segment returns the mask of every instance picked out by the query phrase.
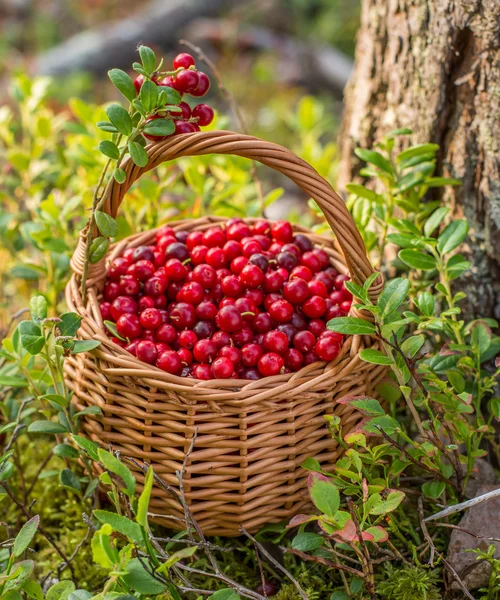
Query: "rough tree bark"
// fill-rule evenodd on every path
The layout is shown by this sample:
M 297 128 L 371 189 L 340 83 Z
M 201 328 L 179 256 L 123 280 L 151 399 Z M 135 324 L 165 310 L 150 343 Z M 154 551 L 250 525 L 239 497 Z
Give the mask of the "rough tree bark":
M 463 180 L 463 186 L 444 191 L 444 201 L 468 219 L 471 227 L 470 252 L 474 267 L 468 281 L 462 283 L 470 297 L 470 307 L 475 314 L 500 318 L 500 0 L 363 0 L 362 21 L 357 44 L 355 71 L 345 95 L 346 105 L 340 137 L 342 161 L 341 185 L 356 177 L 360 167 L 353 153 L 355 146 L 369 147 L 385 133 L 398 127 L 409 127 L 415 132 L 411 142 L 433 141 L 441 145 L 438 172 Z

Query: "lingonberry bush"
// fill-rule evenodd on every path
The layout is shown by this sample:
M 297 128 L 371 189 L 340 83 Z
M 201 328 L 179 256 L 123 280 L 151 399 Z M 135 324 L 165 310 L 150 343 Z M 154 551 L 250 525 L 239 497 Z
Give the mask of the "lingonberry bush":
M 281 222 L 267 241 L 280 246 L 271 258 L 254 246 L 233 255 L 240 216 L 262 217 L 260 211 L 280 196 L 280 189 L 259 198 L 248 161 L 227 156 L 184 159 L 145 176 L 130 191 L 125 209 L 115 220 L 101 213 L 103 192 L 111 176 L 120 181 L 122 160 L 128 153 L 137 165 L 145 165 L 144 136 L 181 135 L 199 125 L 213 127 L 209 108 L 187 109 L 180 93 L 199 98 L 210 84 L 189 55 L 179 55 L 168 72 L 149 49 L 141 46 L 135 81 L 122 71 L 112 70 L 109 77 L 129 104 L 98 107 L 73 99 L 68 113 L 54 114 L 47 95 L 50 81 L 18 75 L 11 85 L 15 108 L 0 110 L 0 141 L 8 165 L 1 176 L 5 194 L 0 215 L 0 234 L 7 268 L 4 293 L 13 305 L 32 295 L 28 319 L 22 308 L 11 323 L 24 318 L 3 341 L 0 356 L 1 415 L 0 510 L 7 527 L 0 543 L 0 596 L 8 600 L 145 598 L 235 600 L 239 598 L 337 600 L 381 597 L 414 600 L 439 598 L 447 538 L 438 521 L 441 507 L 462 502 L 477 460 L 488 451 L 498 453 L 493 427 L 500 414 L 500 403 L 493 393 L 500 369 L 494 362 L 500 346 L 492 319 L 465 321 L 460 310 L 465 296 L 453 288 L 470 266 L 458 250 L 468 233 L 466 221 L 450 219 L 449 209 L 429 198 L 428 189 L 460 182 L 435 176 L 436 144 L 424 144 L 393 153 L 395 136 L 410 134 L 409 129 L 391 133 L 375 149 L 355 151 L 370 165 L 360 172 L 377 185 L 351 184 L 348 203 L 375 261 L 388 281 L 376 305 L 369 300 L 370 280 L 362 287 L 315 266 L 310 249 L 288 239 L 289 224 Z M 170 219 L 214 213 L 235 218 L 226 228 L 211 232 L 212 262 L 229 243 L 227 265 L 213 268 L 203 251 L 194 252 L 200 240 L 172 237 L 167 224 L 162 230 L 164 252 L 174 243 L 168 265 L 155 264 L 154 248 L 142 248 L 136 257 L 122 257 L 110 268 L 108 285 L 118 285 L 102 303 L 110 333 L 142 359 L 176 373 L 195 358 L 200 377 L 232 377 L 236 364 L 262 377 L 284 369 L 297 370 L 311 351 L 328 360 L 331 340 L 354 334 L 376 336 L 385 351 L 363 350 L 361 359 L 388 367 L 388 376 L 378 384 L 376 397 L 346 397 L 340 401 L 353 406 L 365 417 L 355 430 L 343 431 L 337 418 L 325 416 L 325 426 L 346 452 L 328 473 L 311 457 L 303 465 L 310 471 L 309 490 L 315 510 L 241 540 L 205 539 L 183 499 L 147 465 L 130 460 L 79 435 L 80 413 L 75 412 L 62 375 L 65 356 L 92 349 L 98 343 L 78 340 L 79 316 L 64 311 L 61 297 L 76 236 L 89 219 L 82 206 L 89 206 L 101 235 L 88 243 L 89 257 L 97 261 L 113 242 L 137 230 L 154 228 Z M 189 328 L 162 329 L 161 339 L 138 341 L 129 328 L 159 332 L 162 307 L 156 306 L 155 271 L 168 267 L 183 280 L 181 303 L 214 283 L 230 300 L 222 306 L 206 298 L 192 315 L 178 310 L 177 319 L 193 319 Z M 287 121 L 298 140 L 296 150 L 326 175 L 332 176 L 332 146 L 320 144 L 324 113 L 317 101 L 307 98 Z M 184 505 L 184 531 L 173 535 L 150 525 L 148 505 L 153 481 Z M 250 319 L 259 343 L 226 344 Z M 492 582 L 481 598 L 497 598 L 498 561 L 486 550 L 480 557 L 492 564 Z M 308 318 L 293 331 L 286 322 L 299 304 Z M 371 321 L 346 316 L 352 295 L 357 311 L 365 311 Z M 145 485 L 139 493 L 131 465 L 145 472 Z M 269 286 L 255 311 L 254 284 Z M 153 294 L 139 294 L 139 281 L 145 281 Z M 133 322 L 118 326 L 123 314 L 134 314 Z M 322 218 L 307 217 L 321 231 L 324 227 Z M 207 332 L 221 344 L 213 349 Z M 280 261 L 276 269 L 269 269 L 269 260 Z M 175 343 L 175 352 L 158 345 Z M 329 320 L 327 335 L 320 319 Z M 183 469 L 177 475 L 182 490 Z

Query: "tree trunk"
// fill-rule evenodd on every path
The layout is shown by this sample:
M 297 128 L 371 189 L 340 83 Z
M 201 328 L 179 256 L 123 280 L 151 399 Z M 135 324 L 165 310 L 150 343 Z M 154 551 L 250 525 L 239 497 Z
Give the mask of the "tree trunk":
M 346 91 L 346 107 L 341 130 L 340 145 L 342 160 L 341 187 L 356 177 L 361 166 L 352 151 L 358 146 L 369 148 L 385 133 L 399 127 L 410 127 L 414 132 L 411 142 L 435 142 L 441 146 L 437 168 L 438 173 L 462 180 L 463 186 L 443 191 L 445 203 L 467 218 L 471 227 L 469 246 L 473 268 L 467 280 L 459 285 L 469 293 L 470 310 L 477 315 L 500 317 L 500 0 L 363 0 L 362 19 L 357 45 L 355 71 Z

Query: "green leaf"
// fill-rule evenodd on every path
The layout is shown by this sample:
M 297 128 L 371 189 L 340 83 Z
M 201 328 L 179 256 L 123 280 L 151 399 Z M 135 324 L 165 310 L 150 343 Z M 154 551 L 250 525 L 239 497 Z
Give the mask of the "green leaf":
M 181 560 L 191 557 L 198 550 L 198 546 L 188 546 L 170 555 L 168 559 L 157 569 L 157 573 L 162 573 L 166 571 L 171 567 Z
M 156 67 L 156 58 L 155 54 L 152 49 L 144 45 L 140 45 L 138 49 L 142 64 L 143 67 L 147 74 L 150 75 L 155 71 Z
M 20 557 L 28 547 L 33 539 L 35 535 L 38 528 L 40 519 L 38 515 L 36 515 L 24 524 L 24 525 L 19 532 L 16 537 L 13 545 L 12 552 L 15 558 Z
M 111 321 L 106 320 L 105 319 L 104 324 L 108 330 L 114 336 L 123 341 L 127 341 L 125 337 L 124 339 L 118 332 L 115 323 Z
M 241 600 L 241 597 L 233 590 L 228 588 L 222 589 L 217 591 L 213 594 L 208 597 L 208 600 Z
M 22 378 L 11 376 L 0 376 L 0 386 L 11 387 L 28 387 L 28 382 Z
M 106 254 L 109 247 L 109 240 L 103 237 L 98 237 L 93 240 L 90 249 L 89 263 L 95 264 L 104 258 Z
M 110 133 L 118 133 L 118 131 L 116 127 L 111 123 L 107 121 L 101 121 L 97 122 L 97 127 L 103 131 Z
M 108 71 L 108 76 L 116 88 L 121 92 L 124 97 L 130 101 L 134 100 L 136 96 L 136 90 L 134 86 L 133 81 L 129 75 L 125 72 L 119 69 L 115 68 Z
M 78 412 L 72 417 L 75 419 L 80 416 L 89 414 L 93 415 L 102 414 L 102 411 L 100 407 L 96 406 L 89 406 Z
M 145 167 L 148 163 L 149 158 L 147 153 L 143 146 L 139 143 L 134 141 L 129 141 L 128 148 L 133 161 L 137 166 L 141 167 Z
M 43 348 L 45 344 L 45 339 L 43 336 L 29 335 L 21 335 L 20 340 L 22 347 L 30 353 L 30 354 L 35 355 L 39 354 Z
M 82 317 L 76 313 L 71 312 L 67 312 L 60 315 L 61 322 L 58 325 L 62 336 L 75 336 L 79 328 L 81 323 Z
M 54 447 L 53 452 L 56 456 L 63 457 L 61 458 L 75 459 L 79 457 L 79 452 L 73 447 L 66 444 L 59 444 Z
M 148 524 L 148 510 L 151 493 L 154 480 L 154 475 L 153 468 L 149 467 L 145 477 L 143 490 L 139 498 L 138 502 L 138 506 L 136 520 L 142 527 L 147 528 Z
M 491 343 L 492 337 L 492 332 L 485 324 L 480 321 L 478 321 L 472 329 L 471 334 L 471 345 L 474 352 L 479 355 L 485 352 L 489 347 Z
M 391 417 L 387 415 L 383 415 L 372 419 L 364 425 L 364 431 L 368 433 L 373 433 L 380 434 L 380 430 L 384 431 L 387 435 L 391 435 L 400 429 L 400 425 L 396 420 Z
M 70 469 L 66 468 L 61 471 L 59 476 L 59 480 L 62 486 L 78 493 L 78 495 L 81 491 L 81 485 L 79 479 L 75 473 Z
M 465 388 L 465 381 L 463 377 L 459 371 L 453 370 L 447 370 L 446 373 L 448 380 L 454 389 L 458 394 L 464 392 Z
M 439 144 L 427 143 L 412 146 L 407 149 L 398 154 L 396 161 L 400 162 L 421 154 L 434 153 L 439 150 Z
M 328 516 L 333 518 L 338 510 L 340 505 L 340 498 L 338 489 L 333 483 L 322 476 L 312 472 L 309 477 L 310 484 L 309 489 L 312 501 L 318 510 Z
M 157 105 L 158 99 L 158 88 L 151 80 L 146 80 L 141 87 L 140 92 L 140 101 L 145 111 L 149 113 L 155 109 Z
M 418 307 L 424 316 L 429 317 L 433 317 L 435 308 L 435 302 L 434 298 L 431 293 L 427 292 L 421 292 L 418 296 L 415 303 Z
M 123 576 L 123 580 L 127 586 L 131 588 L 135 591 L 145 595 L 147 597 L 152 597 L 167 591 L 167 586 L 153 577 L 143 566 L 137 557 L 129 561 L 126 567 L 127 574 Z
M 301 465 L 302 468 L 312 471 L 317 472 L 321 472 L 322 470 L 321 466 L 318 460 L 310 457 L 309 457 L 305 459 Z
M 376 328 L 374 324 L 359 318 L 353 317 L 340 317 L 329 320 L 326 327 L 330 330 L 349 335 L 369 335 L 376 332 Z
M 116 129 L 122 134 L 128 137 L 132 132 L 133 127 L 131 118 L 129 114 L 121 105 L 117 104 L 112 104 L 106 108 L 106 112 L 111 122 Z
M 30 311 L 32 319 L 37 320 L 44 320 L 47 316 L 47 302 L 43 295 L 38 295 L 32 297 L 30 301 Z
M 405 497 L 405 493 L 401 491 L 393 490 L 388 494 L 386 499 L 378 503 L 370 510 L 370 514 L 375 515 L 383 515 L 393 511 L 398 507 Z
M 99 458 L 98 453 L 99 446 L 93 442 L 79 435 L 73 434 L 72 438 L 78 446 L 86 451 L 90 458 L 96 462 L 99 462 Z
M 433 482 L 428 482 L 422 485 L 422 490 L 426 497 L 435 499 L 439 498 L 444 491 L 446 486 L 445 482 L 439 481 L 431 481 Z
M 31 423 L 28 427 L 27 431 L 31 433 L 42 433 L 53 434 L 66 433 L 67 431 L 66 427 L 58 423 L 52 421 L 44 420 L 39 420 Z
M 397 186 L 397 191 L 401 193 L 410 189 L 411 188 L 421 184 L 425 178 L 425 175 L 419 171 L 414 170 L 409 172 L 399 179 Z
M 121 168 L 116 168 L 113 172 L 113 176 L 117 183 L 121 184 L 125 182 L 126 178 L 126 174 L 124 170 Z
M 68 600 L 90 600 L 93 596 L 93 594 L 86 590 L 80 589 L 73 592 L 68 596 Z M 123 595 L 119 597 L 123 600 Z
M 426 180 L 426 185 L 430 188 L 440 187 L 448 185 L 455 186 L 461 185 L 462 181 L 453 178 L 437 177 L 433 177 Z
M 75 340 L 71 349 L 71 354 L 76 354 L 90 351 L 98 347 L 101 342 L 97 340 Z
M 444 230 L 438 238 L 438 243 L 437 248 L 442 255 L 450 252 L 456 248 L 466 239 L 469 228 L 468 222 L 464 220 L 459 220 L 455 221 L 452 221 Z
M 446 207 L 440 207 L 432 213 L 425 223 L 423 228 L 425 236 L 430 237 L 439 226 L 447 215 L 449 213 L 450 209 Z
M 365 349 L 360 352 L 360 358 L 366 362 L 374 364 L 385 365 L 389 365 L 393 363 L 392 359 L 381 351 L 373 349 Z
M 68 580 L 63 580 L 53 585 L 48 591 L 46 595 L 46 600 L 68 600 L 70 594 L 75 591 L 75 586 L 73 582 Z
M 398 254 L 399 257 L 404 263 L 413 268 L 421 270 L 432 270 L 436 268 L 436 260 L 431 256 L 425 253 L 415 249 L 402 249 Z
M 165 94 L 166 100 L 164 104 L 177 105 L 181 102 L 182 98 L 180 93 L 172 88 L 167 86 L 158 86 L 159 93 Z
M 120 152 L 118 146 L 114 143 L 108 140 L 104 140 L 99 143 L 98 147 L 102 154 L 114 160 L 118 160 L 120 156 Z
M 408 279 L 401 278 L 397 278 L 390 281 L 384 288 L 378 299 L 377 304 L 380 310 L 380 314 L 381 318 L 387 317 L 395 311 L 405 300 L 410 287 L 410 283 Z
M 116 236 L 118 231 L 118 227 L 115 219 L 108 214 L 104 212 L 100 211 L 95 211 L 94 215 L 98 227 L 103 236 L 107 237 L 107 238 Z
M 124 516 L 111 512 L 103 510 L 95 510 L 94 515 L 101 523 L 110 525 L 113 529 L 126 537 L 131 541 L 140 545 L 142 545 L 143 541 L 141 527 L 136 523 Z
M 147 122 L 144 126 L 144 132 L 150 135 L 154 136 L 163 137 L 167 136 L 171 134 L 175 131 L 175 126 L 173 121 L 164 117 L 163 119 L 154 119 Z
M 424 335 L 415 335 L 408 338 L 401 343 L 401 348 L 404 354 L 412 358 L 414 357 L 423 345 L 425 341 Z
M 469 261 L 465 260 L 464 256 L 460 254 L 456 254 L 450 258 L 446 264 L 446 270 L 450 279 L 455 279 L 461 275 L 468 270 L 469 270 L 471 265 Z
M 371 398 L 366 398 L 362 397 L 360 398 L 356 398 L 349 400 L 348 404 L 355 408 L 366 416 L 374 417 L 386 415 L 378 400 Z
M 124 481 L 127 493 L 131 497 L 135 494 L 136 482 L 135 478 L 129 468 L 111 453 L 99 448 L 98 453 L 99 459 L 106 469 L 119 476 Z
M 369 189 L 362 185 L 358 184 L 347 184 L 346 188 L 350 193 L 354 194 L 359 197 L 365 198 L 368 200 L 375 202 L 379 201 L 383 198 L 375 192 Z
M 371 150 L 359 148 L 355 148 L 354 152 L 357 157 L 366 162 L 371 163 L 378 167 L 387 173 L 392 175 L 393 171 L 390 161 L 378 152 Z
M 396 233 L 387 235 L 387 240 L 392 243 L 396 244 L 402 248 L 413 247 L 422 247 L 424 243 L 421 239 L 417 238 L 412 234 L 400 233 Z
M 298 534 L 293 538 L 292 543 L 292 549 L 297 550 L 304 552 L 315 550 L 320 547 L 325 543 L 325 538 L 315 533 L 303 532 Z
M 31 580 L 27 580 L 22 585 L 22 589 L 26 594 L 30 598 L 34 600 L 44 600 L 44 594 L 41 586 L 38 582 Z

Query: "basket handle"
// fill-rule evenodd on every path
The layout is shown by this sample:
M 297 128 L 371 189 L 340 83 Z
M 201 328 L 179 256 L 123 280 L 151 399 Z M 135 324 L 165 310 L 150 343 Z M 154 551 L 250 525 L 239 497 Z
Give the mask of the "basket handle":
M 369 261 L 363 240 L 343 200 L 326 180 L 309 164 L 284 147 L 252 136 L 226 131 L 209 131 L 179 135 L 151 144 L 146 148 L 149 159 L 147 167 L 137 167 L 130 158 L 122 166 L 126 174 L 126 179 L 122 184 L 112 181 L 105 199 L 102 210 L 115 218 L 126 193 L 135 181 L 144 173 L 153 169 L 162 163 L 182 157 L 212 154 L 231 154 L 257 161 L 282 173 L 297 184 L 302 190 L 316 201 L 337 238 L 344 255 L 353 281 L 362 285 L 374 271 Z M 375 301 L 383 286 L 383 279 L 380 274 L 370 288 L 370 297 Z

